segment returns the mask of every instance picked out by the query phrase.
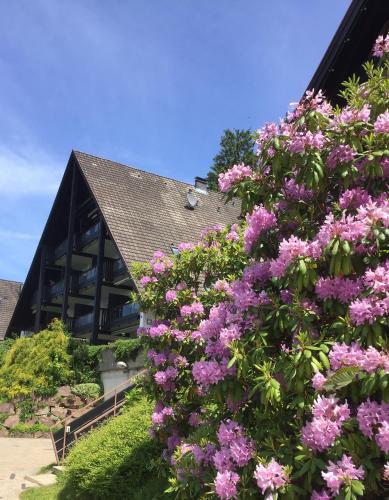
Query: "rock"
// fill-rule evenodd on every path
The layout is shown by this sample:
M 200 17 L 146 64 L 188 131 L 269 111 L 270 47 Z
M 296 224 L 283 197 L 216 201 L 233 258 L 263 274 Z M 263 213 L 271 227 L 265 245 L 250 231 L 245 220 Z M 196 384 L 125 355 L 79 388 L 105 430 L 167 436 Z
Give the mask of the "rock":
M 63 386 L 58 389 L 56 394 L 55 397 L 56 399 L 71 396 L 71 390 L 70 386 Z
M 57 421 L 57 417 L 51 418 L 47 416 L 43 416 L 39 418 L 39 423 L 40 423 L 49 427 L 50 427 Z
M 49 414 L 50 412 L 50 408 L 49 406 L 45 406 L 36 410 L 35 415 L 40 416 L 45 416 Z
M 41 438 L 50 438 L 50 433 L 46 432 L 37 432 L 34 434 L 34 438 L 38 439 Z
M 49 398 L 44 401 L 45 405 L 50 406 L 48 407 L 52 407 L 56 406 L 57 402 L 55 398 L 53 397 L 54 398 Z
M 0 427 L 0 438 L 3 437 L 9 437 L 9 434 L 6 428 L 2 427 Z
M 68 408 L 72 408 L 76 409 L 80 408 L 85 405 L 84 404 L 81 398 L 77 396 L 73 395 L 70 396 L 62 399 L 60 403 L 61 406 Z
M 51 409 L 51 414 L 61 419 L 65 418 L 68 414 L 68 410 L 69 409 L 57 406 Z
M 20 422 L 19 416 L 17 415 L 11 415 L 3 422 L 3 426 L 7 428 L 10 428 L 16 425 Z
M 12 415 L 16 414 L 15 413 L 14 405 L 11 403 L 3 403 L 1 404 L 0 405 L 0 413 L 5 414 Z

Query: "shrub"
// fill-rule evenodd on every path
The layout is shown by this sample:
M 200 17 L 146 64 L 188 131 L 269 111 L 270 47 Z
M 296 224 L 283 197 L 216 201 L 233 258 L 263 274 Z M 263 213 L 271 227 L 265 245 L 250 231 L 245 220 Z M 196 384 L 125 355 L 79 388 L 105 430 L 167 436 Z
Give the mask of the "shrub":
M 96 399 L 100 396 L 101 392 L 101 388 L 99 384 L 93 383 L 82 383 L 84 384 L 79 384 L 72 387 L 71 389 L 72 393 L 82 398 L 89 399 Z
M 4 360 L 5 354 L 10 350 L 13 345 L 16 339 L 8 338 L 1 341 L 0 342 L 0 368 Z
M 74 372 L 75 382 L 79 384 L 90 383 L 99 383 L 98 362 L 99 364 L 100 355 L 105 346 L 97 346 L 89 345 L 87 342 L 80 339 L 70 338 L 69 341 L 69 346 L 68 350 L 71 356 L 71 365 Z
M 11 433 L 29 433 L 34 434 L 32 433 L 42 432 L 46 433 L 50 431 L 50 427 L 44 424 L 38 422 L 33 424 L 19 423 L 10 428 L 9 431 Z
M 131 498 L 131 492 L 145 483 L 152 475 L 151 463 L 159 453 L 158 447 L 151 439 L 148 432 L 150 424 L 151 404 L 142 398 L 119 416 L 109 421 L 80 440 L 72 449 L 66 461 L 66 466 L 64 474 L 64 495 L 70 498 L 91 499 L 114 499 Z
M 71 358 L 67 352 L 68 338 L 64 331 L 63 324 L 58 320 L 54 320 L 46 329 L 29 338 L 21 338 L 16 340 L 5 355 L 3 363 L 0 369 L 0 395 L 9 399 L 42 396 L 48 396 L 54 394 L 57 388 L 71 380 L 73 373 L 70 368 Z
M 169 491 L 179 498 L 298 498 L 327 499 L 386 498 L 389 475 L 389 204 L 388 193 L 389 165 L 389 37 L 380 37 L 374 53 L 384 56 L 378 63 L 365 63 L 367 81 L 361 85 L 355 77 L 346 83 L 342 94 L 347 104 L 344 109 L 333 108 L 320 93 L 308 92 L 280 124 L 268 124 L 257 134 L 258 160 L 253 166 L 235 165 L 219 178 L 220 189 L 230 198 L 240 196 L 247 220 L 224 231 L 217 227 L 205 231 L 199 245 L 182 244 L 178 255 L 171 258 L 158 251 L 136 276 L 141 286 L 138 299 L 143 311 L 154 310 L 158 316 L 153 325 L 140 331 L 148 343 L 149 391 L 158 402 L 152 416 L 154 436 L 166 445 L 165 456 L 173 458 Z M 243 251 L 249 261 L 242 272 Z
M 111 348 L 113 352 L 114 356 L 117 361 L 126 361 L 130 359 L 135 360 L 142 346 L 142 338 L 136 338 L 134 339 L 121 339 L 114 342 L 108 345 L 107 348 Z

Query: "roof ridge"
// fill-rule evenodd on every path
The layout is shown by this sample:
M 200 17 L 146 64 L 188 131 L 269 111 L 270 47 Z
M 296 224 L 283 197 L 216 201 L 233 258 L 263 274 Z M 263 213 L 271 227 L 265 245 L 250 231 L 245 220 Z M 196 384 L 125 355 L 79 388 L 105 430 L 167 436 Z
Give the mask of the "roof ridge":
M 0 281 L 5 282 L 15 283 L 18 284 L 22 285 L 24 283 L 22 282 L 18 282 L 20 281 L 13 280 L 2 278 L 0 278 Z
M 94 155 L 81 151 L 77 150 L 73 150 L 74 153 L 78 153 L 94 158 L 116 164 L 124 167 L 130 169 L 134 170 L 151 175 L 176 182 L 183 184 L 187 186 L 194 187 L 194 184 L 191 184 L 171 177 L 165 176 L 141 169 L 132 165 L 128 165 L 123 163 L 111 160 L 110 159 L 99 156 Z

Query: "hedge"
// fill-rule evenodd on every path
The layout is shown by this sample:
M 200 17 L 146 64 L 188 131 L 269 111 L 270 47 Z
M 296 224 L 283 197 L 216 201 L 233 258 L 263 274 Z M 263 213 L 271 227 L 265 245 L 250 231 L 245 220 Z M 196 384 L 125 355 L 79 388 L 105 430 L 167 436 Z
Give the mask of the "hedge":
M 153 475 L 151 461 L 160 456 L 159 447 L 151 439 L 148 432 L 151 422 L 152 404 L 142 397 L 121 415 L 109 421 L 80 440 L 72 449 L 66 461 L 66 468 L 63 476 L 64 486 L 60 498 L 91 499 L 97 500 L 133 498 L 134 490 L 145 485 Z

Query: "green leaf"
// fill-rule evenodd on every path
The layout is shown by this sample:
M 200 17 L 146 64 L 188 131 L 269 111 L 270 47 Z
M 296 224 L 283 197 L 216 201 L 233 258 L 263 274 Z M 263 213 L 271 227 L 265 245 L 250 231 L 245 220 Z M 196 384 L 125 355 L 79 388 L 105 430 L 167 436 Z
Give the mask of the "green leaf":
M 355 366 L 351 366 L 349 367 L 343 367 L 338 370 L 332 375 L 327 380 L 323 387 L 327 391 L 333 391 L 339 389 L 348 385 L 352 382 L 357 374 L 360 373 L 360 368 Z

